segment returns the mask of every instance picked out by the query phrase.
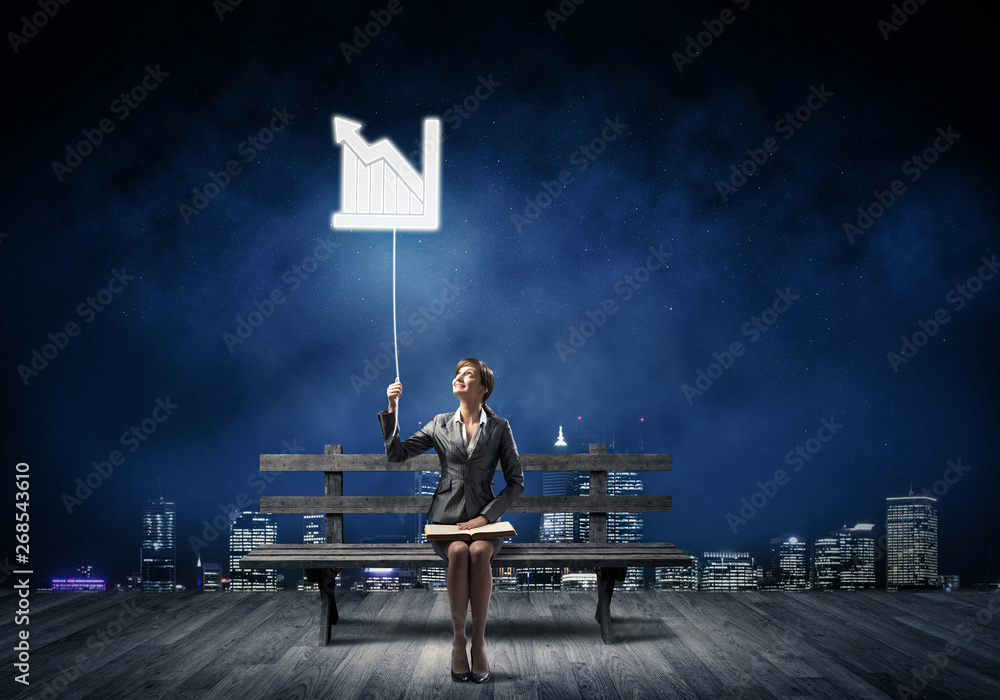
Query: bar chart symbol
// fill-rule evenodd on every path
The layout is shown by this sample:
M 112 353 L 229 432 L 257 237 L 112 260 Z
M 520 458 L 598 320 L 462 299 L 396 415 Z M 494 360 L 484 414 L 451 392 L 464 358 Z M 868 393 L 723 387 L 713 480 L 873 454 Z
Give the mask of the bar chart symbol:
M 341 211 L 333 214 L 331 226 L 336 229 L 359 229 L 436 230 L 439 225 L 440 195 L 440 119 L 427 117 L 423 122 L 423 174 L 419 173 L 387 138 L 368 144 L 358 132 L 364 124 L 337 115 L 333 119 L 334 142 L 341 146 L 342 161 L 341 174 Z

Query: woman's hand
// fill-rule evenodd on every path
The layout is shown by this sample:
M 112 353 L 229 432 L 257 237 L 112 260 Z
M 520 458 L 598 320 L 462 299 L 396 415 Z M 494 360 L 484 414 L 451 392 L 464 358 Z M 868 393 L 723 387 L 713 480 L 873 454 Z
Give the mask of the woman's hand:
M 472 520 L 456 524 L 459 530 L 466 530 L 484 526 L 489 522 L 485 516 L 480 515 L 472 519 Z
M 399 398 L 402 392 L 401 384 L 397 376 L 396 382 L 387 387 L 388 409 L 389 414 L 395 412 Z

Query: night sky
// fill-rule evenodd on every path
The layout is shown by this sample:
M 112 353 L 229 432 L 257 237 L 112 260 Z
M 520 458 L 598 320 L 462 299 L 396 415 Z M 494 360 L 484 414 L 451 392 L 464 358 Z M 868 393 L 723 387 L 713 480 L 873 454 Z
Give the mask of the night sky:
M 402 432 L 458 405 L 449 387 L 457 359 L 479 356 L 497 372 L 491 407 L 510 420 L 521 453 L 550 453 L 560 424 L 571 438 L 582 420 L 611 426 L 617 451 L 672 453 L 675 471 L 648 478 L 649 492 L 674 495 L 674 511 L 646 519 L 647 541 L 672 541 L 689 553 L 732 548 L 766 558 L 771 538 L 793 535 L 812 541 L 845 524 L 885 522 L 885 498 L 938 487 L 941 571 L 976 582 L 1000 575 L 997 494 L 1000 316 L 995 81 L 984 67 L 992 62 L 996 17 L 970 3 L 673 2 L 496 3 L 364 2 L 278 4 L 265 2 L 66 3 L 49 19 L 34 1 L 5 5 L 2 235 L 3 509 L 13 512 L 15 464 L 30 464 L 31 563 L 37 585 L 87 562 L 112 583 L 138 569 L 142 503 L 162 495 L 178 504 L 177 580 L 193 586 L 196 556 L 189 540 L 242 495 L 321 495 L 320 475 L 257 476 L 260 453 L 317 452 L 336 442 L 349 454 L 383 451 L 376 414 L 384 408 L 392 343 L 392 233 L 334 231 L 329 217 L 340 208 L 340 150 L 332 141 L 333 114 L 360 121 L 365 140 L 391 139 L 419 171 L 421 122 L 428 115 L 443 119 L 440 230 L 397 235 Z M 413 517 L 349 518 L 346 537 L 413 534 Z M 407 493 L 408 474 L 347 477 L 347 494 Z M 121 460 L 88 497 L 73 502 L 79 483 L 118 452 Z M 227 561 L 224 534 L 200 553 L 205 561 Z M 300 517 L 280 518 L 281 540 L 300 540 Z M 513 517 L 528 539 L 538 516 Z M 13 516 L 3 553 L 13 563 Z M 526 493 L 541 493 L 540 478 L 532 473 Z

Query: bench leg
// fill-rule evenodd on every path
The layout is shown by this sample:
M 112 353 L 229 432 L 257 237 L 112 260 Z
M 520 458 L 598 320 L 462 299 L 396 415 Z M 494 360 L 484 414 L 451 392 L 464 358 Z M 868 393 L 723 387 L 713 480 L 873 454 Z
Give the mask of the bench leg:
M 600 626 L 603 644 L 612 644 L 614 640 L 611 623 L 610 605 L 616 579 L 624 582 L 626 569 L 618 567 L 598 567 L 596 570 L 598 595 L 597 608 L 595 617 Z
M 325 569 L 313 569 L 307 570 L 307 579 L 318 583 L 321 597 L 321 605 L 319 639 L 319 646 L 325 646 L 329 644 L 331 633 L 331 626 L 337 623 L 339 619 L 335 596 L 336 577 L 340 570 L 331 568 Z

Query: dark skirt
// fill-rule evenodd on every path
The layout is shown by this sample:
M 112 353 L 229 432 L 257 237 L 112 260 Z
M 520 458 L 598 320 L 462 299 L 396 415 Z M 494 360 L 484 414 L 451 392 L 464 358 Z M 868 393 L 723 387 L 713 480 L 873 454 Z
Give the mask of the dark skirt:
M 448 559 L 447 552 L 447 548 L 451 541 L 443 540 L 431 540 L 430 543 L 436 554 L 442 558 L 447 565 Z M 496 539 L 485 540 L 493 544 L 493 556 L 495 556 L 500 550 L 502 546 L 502 539 Z

